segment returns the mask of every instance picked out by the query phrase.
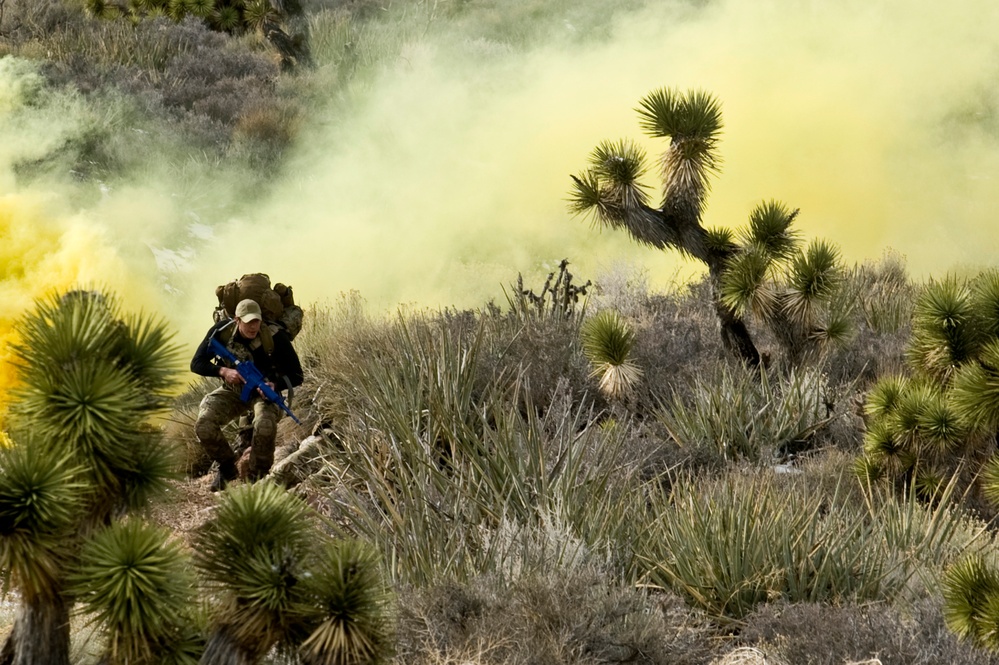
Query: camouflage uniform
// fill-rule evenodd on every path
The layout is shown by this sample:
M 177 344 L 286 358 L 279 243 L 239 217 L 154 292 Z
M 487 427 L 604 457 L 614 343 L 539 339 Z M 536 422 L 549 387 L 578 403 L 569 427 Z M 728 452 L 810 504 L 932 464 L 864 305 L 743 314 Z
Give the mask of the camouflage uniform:
M 257 396 L 248 403 L 242 401 L 239 391 L 226 384 L 206 395 L 201 402 L 196 427 L 196 435 L 209 456 L 221 464 L 236 464 L 236 455 L 223 433 L 222 428 L 231 421 L 246 412 L 249 406 L 253 408 L 253 432 L 251 441 L 250 468 L 253 477 L 258 477 L 266 474 L 272 465 L 278 422 L 283 413 L 277 405 Z
M 205 396 L 201 402 L 195 429 L 196 436 L 208 455 L 217 462 L 229 480 L 235 477 L 235 467 L 237 456 L 222 431 L 227 424 L 252 409 L 253 418 L 249 473 L 251 480 L 268 474 L 273 461 L 277 424 L 283 413 L 279 406 L 256 394 L 246 403 L 241 398 L 242 386 L 224 384 Z M 247 344 L 236 332 L 231 334 L 225 345 L 240 362 L 252 361 L 281 389 L 277 376 L 286 376 L 293 386 L 302 383 L 301 365 L 287 338 L 269 331 L 265 335 L 273 335 L 274 358 L 263 351 L 262 334 Z M 192 362 L 192 371 L 205 376 L 218 376 L 218 366 L 208 361 L 215 356 L 208 350 L 208 341 L 225 327 L 225 322 L 220 322 L 210 330 Z

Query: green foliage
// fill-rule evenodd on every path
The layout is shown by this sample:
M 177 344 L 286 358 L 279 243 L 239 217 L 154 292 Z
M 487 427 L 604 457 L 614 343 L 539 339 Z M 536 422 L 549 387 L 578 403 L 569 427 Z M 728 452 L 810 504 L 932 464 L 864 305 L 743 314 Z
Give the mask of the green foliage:
M 729 261 L 720 290 L 722 303 L 738 315 L 745 316 L 752 313 L 769 317 L 775 312 L 778 306 L 778 297 L 767 280 L 772 265 L 771 260 L 763 251 L 750 250 L 735 254 Z
M 691 398 L 683 399 L 675 395 L 671 402 L 662 404 L 654 415 L 680 447 L 691 452 L 706 451 L 715 459 L 729 461 L 767 462 L 806 447 L 809 439 L 832 421 L 825 411 L 824 394 L 826 387 L 820 374 L 807 370 L 796 371 L 786 377 L 770 378 L 766 371 L 741 368 L 724 369 L 714 376 L 696 377 L 693 381 Z
M 913 482 L 921 496 L 928 497 L 935 493 L 935 487 L 958 471 L 968 449 L 968 430 L 945 390 L 938 382 L 924 378 L 913 380 L 898 376 L 888 376 L 879 381 L 869 393 L 865 409 L 870 418 L 865 436 L 864 454 L 882 469 L 893 482 L 903 484 Z
M 805 253 L 797 255 L 792 263 L 788 280 L 788 296 L 785 308 L 792 320 L 804 322 L 810 322 L 816 319 L 815 310 L 819 303 L 829 302 L 841 279 L 841 268 L 838 251 L 826 241 L 816 240 L 810 243 Z
M 217 630 L 229 635 L 245 653 L 260 657 L 273 646 L 296 632 L 308 616 L 308 598 L 300 582 L 307 571 L 313 540 L 316 536 L 307 504 L 274 484 L 265 481 L 254 484 L 238 486 L 224 493 L 213 517 L 204 524 L 196 534 L 194 562 L 203 579 L 218 594 L 214 613 Z
M 271 19 L 276 21 L 284 18 L 284 14 L 271 4 L 271 0 L 220 0 L 135 0 L 122 4 L 107 0 L 85 0 L 84 5 L 87 11 L 92 15 L 108 21 L 114 21 L 127 18 L 133 24 L 146 20 L 165 17 L 179 23 L 189 16 L 207 20 L 212 28 L 227 32 L 242 32 L 261 28 L 266 20 Z
M 999 431 L 999 368 L 999 340 L 993 340 L 982 348 L 976 362 L 967 364 L 958 369 L 954 374 L 949 395 L 950 401 L 961 420 L 973 431 L 988 433 Z
M 174 662 L 197 662 L 190 650 L 196 645 L 184 644 L 184 627 L 189 621 L 188 612 L 194 600 L 194 580 L 189 571 L 188 557 L 167 530 L 146 525 L 136 519 L 116 523 L 97 533 L 84 544 L 75 570 L 69 577 L 70 590 L 76 597 L 82 613 L 101 628 L 107 637 L 106 649 L 109 663 L 149 662 L 167 650 L 182 656 L 186 653 L 187 658 L 177 658 Z
M 980 557 L 969 557 L 955 564 L 948 569 L 943 579 L 945 605 L 944 609 L 945 619 L 949 628 L 962 638 L 969 638 L 979 644 L 994 649 L 999 648 L 999 574 Z
M 633 188 L 637 192 L 633 199 L 635 204 L 645 203 L 645 197 L 639 188 L 639 180 L 647 170 L 644 150 L 634 142 L 624 140 L 617 142 L 603 142 L 595 148 L 590 157 L 593 173 L 608 180 L 615 186 Z
M 736 252 L 735 235 L 730 229 L 720 227 L 706 229 L 705 236 L 705 242 L 710 251 L 723 255 L 728 255 Z
M 576 182 L 576 190 L 572 203 L 572 208 L 582 211 L 593 205 L 599 206 L 610 219 L 615 218 L 621 213 L 615 212 L 640 208 L 649 204 L 646 188 L 639 180 L 646 171 L 644 151 L 634 143 L 622 140 L 616 143 L 606 142 L 599 145 L 590 156 L 591 170 L 584 175 L 585 180 Z
M 81 504 L 79 496 L 87 487 L 78 481 L 79 470 L 71 466 L 68 459 L 53 447 L 35 448 L 29 445 L 19 445 L 12 447 L 0 447 L 0 568 L 4 573 L 4 588 L 16 587 L 27 599 L 53 594 L 70 553 L 66 551 L 65 544 L 80 513 Z
M 361 541 L 347 539 L 337 541 L 324 548 L 314 573 L 308 584 L 313 588 L 317 607 L 319 624 L 302 644 L 299 651 L 302 662 L 308 665 L 345 665 L 376 664 L 386 660 L 391 650 L 391 632 L 387 614 L 389 595 L 380 567 L 380 558 L 376 550 Z
M 981 472 L 981 476 L 982 490 L 985 498 L 994 505 L 999 505 L 999 457 L 994 456 L 983 465 Z
M 162 323 L 136 318 L 125 323 L 112 297 L 93 291 L 73 291 L 37 302 L 35 309 L 14 325 L 21 338 L 13 353 L 22 380 L 11 407 L 11 437 L 13 445 L 0 474 L 0 512 L 7 514 L 7 523 L 0 526 L 0 557 L 14 587 L 20 591 L 28 609 L 22 609 L 18 621 L 30 621 L 33 612 L 59 612 L 67 606 L 67 575 L 81 560 L 81 545 L 94 529 L 109 524 L 126 510 L 141 507 L 172 473 L 160 436 L 147 422 L 166 404 L 176 352 Z M 128 605 L 142 589 L 127 590 L 128 582 L 121 577 L 88 597 L 103 608 L 94 608 L 113 636 L 112 659 L 119 649 L 130 654 L 151 653 L 157 646 L 145 642 L 161 637 L 156 619 Z M 116 551 L 135 560 L 151 538 L 125 529 L 125 538 L 138 548 L 129 551 L 126 542 Z M 51 644 L 68 644 L 58 636 L 36 631 L 29 639 Z M 98 540 L 87 556 L 107 555 L 115 543 Z M 129 600 L 116 600 L 106 594 L 121 588 Z M 95 568 L 84 561 L 84 574 L 95 575 Z M 65 625 L 52 625 L 52 631 L 68 631 Z M 143 606 L 152 611 L 155 598 Z
M 812 241 L 804 251 L 797 248 L 798 240 L 789 228 L 798 211 L 789 212 L 779 203 L 772 202 L 760 205 L 754 213 L 750 229 L 744 236 L 742 245 L 731 255 L 721 276 L 720 292 L 722 303 L 740 316 L 752 314 L 761 318 L 775 334 L 791 366 L 798 366 L 806 359 L 818 360 L 816 356 L 834 343 L 843 344 L 849 340 L 854 329 L 849 310 L 851 303 L 842 303 L 841 295 L 844 273 L 838 251 L 829 243 L 819 240 Z
M 584 353 L 594 367 L 592 375 L 600 377 L 599 389 L 610 398 L 618 398 L 630 393 L 641 377 L 642 371 L 634 362 L 631 355 L 634 344 L 634 331 L 621 317 L 618 313 L 612 310 L 603 310 L 584 322 L 580 332 Z
M 894 412 L 900 397 L 908 385 L 908 378 L 903 376 L 889 375 L 880 377 L 868 393 L 864 408 L 866 414 L 875 418 L 885 417 Z
M 984 334 L 993 337 L 999 336 L 999 270 L 992 269 L 980 274 L 972 283 L 973 299 L 975 303 L 977 313 L 981 320 Z
M 763 255 L 775 260 L 790 259 L 795 255 L 800 241 L 800 234 L 790 227 L 797 215 L 797 211 L 788 209 L 782 202 L 771 200 L 760 204 L 751 211 L 748 228 L 741 234 L 743 245 L 757 247 Z
M 974 476 L 990 457 L 990 440 L 999 429 L 999 347 L 993 329 L 997 277 L 992 270 L 969 281 L 950 276 L 942 280 L 931 280 L 918 297 L 913 316 L 913 332 L 906 355 L 913 377 L 891 377 L 881 380 L 869 393 L 865 409 L 869 417 L 865 454 L 885 471 L 890 482 L 932 488 L 944 477 L 956 473 L 966 473 L 968 483 L 977 482 L 985 489 L 989 475 Z M 986 489 L 985 497 L 999 496 Z
M 671 494 L 655 497 L 649 511 L 654 517 L 636 545 L 647 583 L 676 590 L 695 605 L 724 620 L 741 619 L 760 604 L 782 599 L 792 602 L 838 602 L 889 599 L 901 592 L 912 573 L 925 563 L 944 561 L 963 545 L 956 541 L 964 517 L 945 508 L 925 509 L 911 496 L 907 502 L 871 495 L 868 511 L 858 511 L 846 493 L 818 494 L 772 477 L 731 475 L 719 481 L 704 482 L 687 479 L 675 485 Z
M 955 369 L 973 358 L 979 350 L 983 332 L 977 321 L 973 293 L 968 284 L 953 276 L 942 280 L 931 280 L 917 300 L 914 313 L 912 341 L 910 345 L 909 360 L 913 368 L 946 381 Z
M 177 347 L 171 344 L 164 323 L 136 317 L 125 323 L 113 299 L 93 291 L 74 291 L 62 296 L 54 295 L 38 303 L 35 310 L 16 324 L 21 340 L 15 347 L 15 360 L 23 382 L 16 392 L 12 413 L 16 429 L 30 429 L 38 446 L 53 446 L 72 458 L 89 477 L 93 488 L 93 510 L 103 513 L 132 493 L 132 488 L 146 483 L 156 489 L 170 473 L 168 466 L 152 460 L 154 455 L 161 454 L 160 439 L 142 424 L 168 403 L 172 372 L 176 370 Z
M 380 663 L 390 652 L 387 590 L 382 578 L 378 553 L 368 545 L 355 541 L 331 542 L 318 528 L 314 513 L 302 499 L 267 481 L 254 484 L 237 486 L 225 493 L 214 515 L 196 532 L 194 563 L 214 596 L 211 609 L 213 628 L 205 654 L 235 648 L 239 658 L 255 663 L 275 645 L 286 651 L 298 651 L 304 663 L 317 664 Z
M 641 121 L 641 127 L 648 135 L 657 138 L 670 138 L 676 141 L 692 140 L 701 142 L 706 154 L 712 149 L 723 126 L 719 101 L 710 93 L 700 90 L 694 90 L 683 92 L 674 88 L 661 88 L 650 93 L 640 101 L 638 111 Z
M 352 379 L 363 400 L 336 432 L 343 445 L 331 446 L 324 475 L 341 478 L 331 490 L 333 505 L 353 508 L 337 513 L 335 522 L 345 535 L 375 542 L 382 552 L 392 552 L 394 578 L 419 583 L 449 575 L 460 580 L 485 571 L 505 572 L 512 566 L 543 566 L 572 557 L 589 542 L 603 542 L 624 524 L 610 506 L 615 495 L 607 489 L 612 475 L 619 472 L 615 462 L 621 433 L 584 427 L 586 411 L 583 407 L 553 406 L 543 411 L 532 401 L 530 387 L 518 381 L 507 387 L 497 377 L 484 393 L 476 390 L 475 369 L 484 330 L 462 342 L 417 321 L 398 327 L 390 356 L 362 358 Z M 553 548 L 537 560 L 518 562 L 524 542 L 544 541 L 548 528 L 561 528 L 572 534 L 543 546 Z

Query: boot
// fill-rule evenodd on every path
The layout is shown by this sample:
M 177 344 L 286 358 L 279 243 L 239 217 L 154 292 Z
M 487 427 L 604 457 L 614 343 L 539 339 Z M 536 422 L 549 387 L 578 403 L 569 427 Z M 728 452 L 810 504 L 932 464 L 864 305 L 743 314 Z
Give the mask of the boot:
M 224 490 L 228 482 L 235 480 L 238 477 L 238 473 L 235 462 L 230 460 L 224 463 L 219 463 L 218 469 L 215 477 L 209 488 L 211 492 L 218 492 Z

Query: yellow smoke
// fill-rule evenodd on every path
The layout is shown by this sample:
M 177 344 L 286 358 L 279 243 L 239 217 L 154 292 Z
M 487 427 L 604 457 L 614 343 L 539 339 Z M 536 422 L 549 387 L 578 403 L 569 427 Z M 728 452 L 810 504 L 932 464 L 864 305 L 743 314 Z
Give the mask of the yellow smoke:
M 18 381 L 12 362 L 13 354 L 12 346 L 18 342 L 13 323 L 31 308 L 34 301 L 53 292 L 61 292 L 80 285 L 113 284 L 120 294 L 134 293 L 134 289 L 128 286 L 136 281 L 118 255 L 114 241 L 101 228 L 85 219 L 60 218 L 47 208 L 45 201 L 36 196 L 9 193 L 0 197 L 0 271 L 3 276 L 0 287 L 0 405 L 6 404 L 10 391 Z
M 822 236 L 840 245 L 848 262 L 880 257 L 888 246 L 902 253 L 918 278 L 964 267 L 996 266 L 999 194 L 999 5 L 988 0 L 942 3 L 932 0 L 759 0 L 717 0 L 693 10 L 684 3 L 650 2 L 647 8 L 614 16 L 602 37 L 581 41 L 572 14 L 588 3 L 572 3 L 544 45 L 526 52 L 480 30 L 467 39 L 442 20 L 421 25 L 377 76 L 351 92 L 356 100 L 349 116 L 319 104 L 311 111 L 286 167 L 242 218 L 192 220 L 183 196 L 199 185 L 165 178 L 109 191 L 95 203 L 74 208 L 71 185 L 51 184 L 43 196 L 20 189 L 8 164 L 51 148 L 52 136 L 74 132 L 66 111 L 36 120 L 15 102 L 33 75 L 0 66 L 0 117 L 16 112 L 29 129 L 0 139 L 0 190 L 4 236 L 18 233 L 17 250 L 3 249 L 3 301 L 0 337 L 9 340 L 9 322 L 37 294 L 85 279 L 132 292 L 132 301 L 167 308 L 183 342 L 193 346 L 209 324 L 215 285 L 260 270 L 294 287 L 305 305 L 355 289 L 379 309 L 404 304 L 475 306 L 495 297 L 523 271 L 532 287 L 562 258 L 569 258 L 579 279 L 596 279 L 621 264 L 648 271 L 653 287 L 664 286 L 680 271 L 697 270 L 674 255 L 638 247 L 622 233 L 600 232 L 566 213 L 569 175 L 585 168 L 589 152 L 601 139 L 638 138 L 654 157 L 663 145 L 642 137 L 634 110 L 640 97 L 661 86 L 706 88 L 722 100 L 725 128 L 719 147 L 724 163 L 709 200 L 706 223 L 738 228 L 756 203 L 773 197 L 801 210 L 799 224 L 807 236 Z M 230 175 L 221 167 L 195 193 L 207 200 L 228 188 Z
M 800 225 L 807 236 L 823 236 L 839 245 L 850 262 L 880 257 L 887 246 L 903 253 L 916 277 L 965 265 L 994 265 L 997 246 L 993 215 L 999 203 L 999 122 L 988 114 L 999 114 L 999 40 L 994 3 L 884 0 L 823 3 L 802 0 L 714 1 L 701 10 L 682 10 L 664 2 L 618 19 L 606 41 L 572 44 L 571 29 L 541 50 L 519 55 L 475 41 L 416 38 L 359 102 L 355 118 L 331 127 L 320 108 L 284 180 L 261 206 L 259 219 L 238 221 L 218 230 L 219 245 L 241 248 L 211 262 L 216 275 L 235 275 L 262 264 L 313 299 L 352 287 L 388 306 L 398 302 L 475 304 L 512 280 L 518 270 L 540 275 L 542 262 L 569 256 L 581 276 L 593 277 L 624 261 L 649 269 L 657 285 L 672 279 L 681 262 L 677 257 L 635 246 L 619 233 L 599 233 L 567 215 L 564 200 L 572 174 L 585 167 L 588 153 L 601 139 L 642 138 L 634 110 L 640 97 L 659 86 L 700 87 L 722 100 L 726 128 L 719 148 L 725 163 L 711 195 L 706 221 L 712 225 L 740 227 L 755 204 L 773 197 L 801 210 Z M 641 139 L 653 158 L 663 144 Z

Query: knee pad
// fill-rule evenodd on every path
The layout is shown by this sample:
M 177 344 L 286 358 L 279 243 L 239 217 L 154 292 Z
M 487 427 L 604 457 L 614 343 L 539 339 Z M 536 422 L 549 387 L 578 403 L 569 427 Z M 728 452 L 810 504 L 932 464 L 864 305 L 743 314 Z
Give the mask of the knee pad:
M 265 417 L 259 419 L 255 422 L 253 427 L 254 431 L 254 438 L 260 438 L 266 440 L 273 440 L 276 436 L 277 429 L 275 420 Z
M 215 422 L 210 419 L 200 419 L 196 422 L 195 429 L 195 434 L 199 441 L 212 441 L 220 437 L 221 433 L 221 428 Z

